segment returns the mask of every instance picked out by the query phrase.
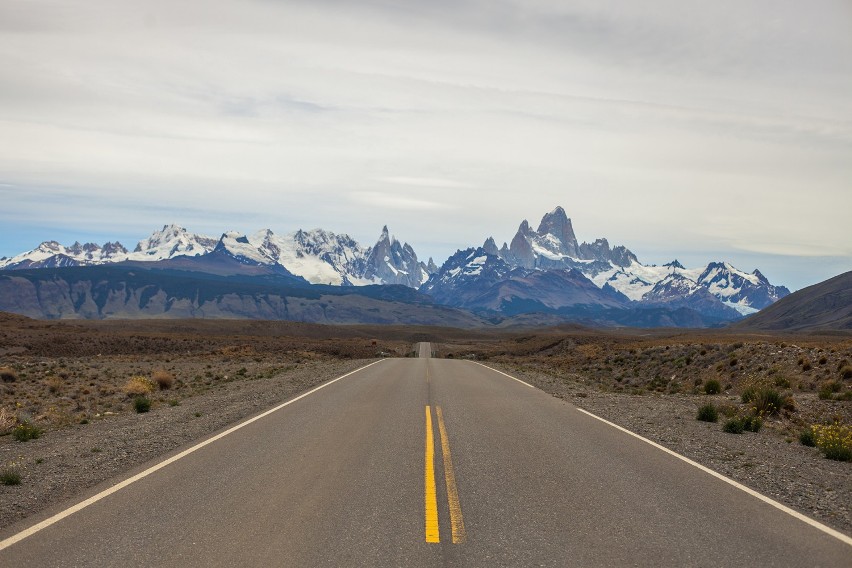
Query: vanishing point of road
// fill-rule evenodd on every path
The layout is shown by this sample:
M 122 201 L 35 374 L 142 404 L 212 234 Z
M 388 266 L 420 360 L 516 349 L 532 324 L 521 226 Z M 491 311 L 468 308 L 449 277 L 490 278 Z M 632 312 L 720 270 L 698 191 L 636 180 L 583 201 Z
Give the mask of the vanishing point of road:
M 91 491 L 78 502 L 56 508 L 0 533 L 0 566 L 297 566 L 301 567 L 458 566 L 852 566 L 852 539 L 794 516 L 669 453 L 522 382 L 473 362 L 431 358 L 430 344 L 416 345 L 419 358 L 382 360 L 329 383 L 203 442 Z

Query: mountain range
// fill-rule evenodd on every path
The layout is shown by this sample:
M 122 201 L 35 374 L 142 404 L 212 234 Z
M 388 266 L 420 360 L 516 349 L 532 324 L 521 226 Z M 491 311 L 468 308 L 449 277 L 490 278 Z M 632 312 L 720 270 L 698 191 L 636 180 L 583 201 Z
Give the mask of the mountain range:
M 601 325 L 668 325 L 697 327 L 723 324 L 763 309 L 790 293 L 785 287 L 772 285 L 758 270 L 748 274 L 725 262 L 711 262 L 703 267 L 688 269 L 675 260 L 662 266 L 641 264 L 636 255 L 624 246 L 611 247 L 607 239 L 579 243 L 565 209 L 558 207 L 544 216 L 535 231 L 525 219 L 510 242 L 499 247 L 491 236 L 481 246 L 460 250 L 438 267 L 431 258 L 426 262 L 420 261 L 412 246 L 395 239 L 385 226 L 373 247 L 364 247 L 347 235 L 317 229 L 278 235 L 267 229 L 248 235 L 228 231 L 217 238 L 191 233 L 178 225 L 168 225 L 138 243 L 132 252 L 120 243 L 62 245 L 54 241 L 44 242 L 35 249 L 0 261 L 0 269 L 10 275 L 0 279 L 0 291 L 7 295 L 12 270 L 32 283 L 47 275 L 43 269 L 87 268 L 99 266 L 133 267 L 162 274 L 179 272 L 184 279 L 190 274 L 274 278 L 298 289 L 318 285 L 351 289 L 346 295 L 358 294 L 357 289 L 376 285 L 401 286 L 420 291 L 430 302 L 471 312 L 485 321 L 496 322 L 526 314 L 536 314 L 551 321 L 569 320 Z M 84 314 L 77 310 L 76 317 L 114 317 L 97 311 Z M 9 296 L 1 309 L 15 311 L 15 297 Z M 41 310 L 44 317 L 57 317 L 55 309 Z M 59 317 L 75 317 L 64 307 Z M 19 298 L 30 306 L 38 299 Z M 40 315 L 34 307 L 26 315 Z
M 397 284 L 418 288 L 436 268 L 431 258 L 428 263 L 419 262 L 413 248 L 407 243 L 401 243 L 384 227 L 374 247 L 363 247 L 346 234 L 337 234 L 319 229 L 308 231 L 301 230 L 280 236 L 267 229 L 249 236 L 234 232 L 226 232 L 218 239 L 189 232 L 182 227 L 172 224 L 164 227 L 138 243 L 132 252 L 118 242 L 108 242 L 102 246 L 92 243 L 64 246 L 55 241 L 42 242 L 36 249 L 8 258 L 0 258 L 0 270 L 85 266 L 132 261 L 137 262 L 156 262 L 184 256 L 202 256 L 215 252 L 223 252 L 247 264 L 279 266 L 313 284 L 344 285 Z

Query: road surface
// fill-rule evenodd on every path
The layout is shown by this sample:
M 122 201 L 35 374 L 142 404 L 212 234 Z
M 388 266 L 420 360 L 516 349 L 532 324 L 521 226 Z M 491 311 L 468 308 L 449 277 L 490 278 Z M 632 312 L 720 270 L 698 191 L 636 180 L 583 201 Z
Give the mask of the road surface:
M 418 359 L 386 359 L 328 385 L 198 449 L 38 531 L 0 533 L 0 566 L 418 566 L 852 566 L 852 546 L 638 439 L 616 429 L 543 392 L 473 362 L 429 358 L 431 346 L 421 344 Z M 29 521 L 33 524 L 63 510 L 62 506 Z M 93 489 L 92 496 L 121 480 Z

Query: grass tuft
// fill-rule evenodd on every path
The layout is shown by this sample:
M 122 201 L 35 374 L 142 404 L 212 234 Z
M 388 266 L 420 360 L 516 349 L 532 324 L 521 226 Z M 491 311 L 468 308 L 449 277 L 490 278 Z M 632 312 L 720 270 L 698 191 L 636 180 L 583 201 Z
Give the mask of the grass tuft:
M 742 434 L 745 429 L 742 419 L 737 418 L 733 418 L 726 421 L 723 426 L 723 431 L 727 433 L 738 434 Z
M 150 411 L 151 405 L 151 400 L 146 397 L 142 396 L 137 396 L 133 402 L 134 408 L 137 413 L 146 413 Z
M 696 419 L 700 421 L 710 422 L 714 422 L 714 423 L 718 421 L 718 412 L 716 408 L 713 404 L 705 404 L 699 408 Z
M 123 390 L 128 397 L 137 397 L 152 393 L 157 387 L 156 383 L 145 377 L 137 375 L 130 378 L 123 388 Z
M 174 383 L 175 379 L 174 375 L 168 371 L 162 370 L 156 370 L 152 375 L 152 379 L 154 383 L 156 383 L 160 390 L 167 390 L 171 389 Z
M 43 431 L 38 427 L 26 421 L 20 423 L 13 429 L 12 433 L 13 437 L 16 441 L 23 442 L 39 438 Z
M 825 382 L 821 385 L 818 394 L 819 398 L 825 400 L 832 400 L 836 398 L 836 394 L 841 392 L 843 388 L 843 383 L 838 380 L 833 380 Z
M 7 468 L 0 471 L 0 484 L 7 486 L 20 485 L 21 483 L 21 476 L 19 472 L 11 468 Z
M 778 391 L 773 388 L 765 386 L 749 387 L 742 394 L 742 401 L 745 403 L 750 403 L 753 414 L 761 416 L 767 416 L 776 415 L 786 403 L 785 398 Z
M 852 461 L 852 427 L 836 423 L 828 426 L 816 425 L 812 427 L 815 438 L 815 445 L 822 451 L 826 458 L 839 461 Z
M 5 383 L 12 383 L 17 382 L 18 376 L 14 369 L 8 367 L 0 368 L 0 380 Z
M 706 382 L 704 386 L 704 392 L 709 395 L 719 394 L 722 391 L 721 384 L 717 379 L 711 379 Z

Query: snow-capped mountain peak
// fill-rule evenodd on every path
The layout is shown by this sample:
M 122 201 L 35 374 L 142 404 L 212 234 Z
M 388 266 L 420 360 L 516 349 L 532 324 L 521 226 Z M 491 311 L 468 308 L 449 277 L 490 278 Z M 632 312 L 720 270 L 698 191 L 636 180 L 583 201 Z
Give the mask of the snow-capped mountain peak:
M 112 243 L 108 242 L 102 247 L 94 243 L 88 243 L 82 244 L 77 242 L 67 247 L 55 241 L 45 241 L 33 250 L 0 261 L 0 269 L 54 268 L 58 267 L 77 266 L 121 261 L 126 259 L 128 252 L 126 248 L 118 242 Z
M 762 308 L 789 293 L 786 288 L 772 286 L 758 270 L 750 274 L 737 269 L 728 263 L 716 262 L 708 264 L 706 268 L 687 269 L 677 259 L 662 266 L 643 265 L 631 251 L 623 246 L 611 247 L 607 239 L 602 238 L 578 244 L 571 220 L 563 208 L 557 207 L 543 216 L 537 231 L 533 231 L 526 219 L 521 223 L 510 245 L 498 249 L 493 239 L 489 237 L 481 248 L 488 254 L 497 255 L 511 267 L 546 271 L 553 270 L 577 269 L 601 288 L 608 287 L 637 302 L 658 302 L 675 297 L 692 298 L 701 303 L 702 309 L 724 313 L 723 304 L 745 314 Z M 706 291 L 706 295 L 700 292 L 699 288 Z M 710 306 L 715 301 L 719 306 Z
M 267 265 L 272 265 L 277 262 L 263 251 L 260 250 L 251 243 L 246 235 L 235 231 L 224 232 L 219 240 L 213 252 L 222 254 L 226 254 L 246 264 Z
M 418 288 L 429 279 L 430 272 L 428 266 L 419 261 L 413 248 L 407 243 L 401 243 L 389 232 L 388 227 L 384 226 L 378 241 L 369 251 L 366 258 L 366 265 L 363 277 L 368 280 L 379 281 L 390 284 L 401 284 L 411 287 Z
M 176 224 L 164 225 L 162 230 L 153 232 L 148 238 L 139 242 L 133 252 L 127 256 L 129 260 L 153 261 L 166 259 L 181 255 L 194 256 L 206 254 L 214 250 L 217 244 L 217 239 L 201 235 L 190 233 L 182 227 Z

